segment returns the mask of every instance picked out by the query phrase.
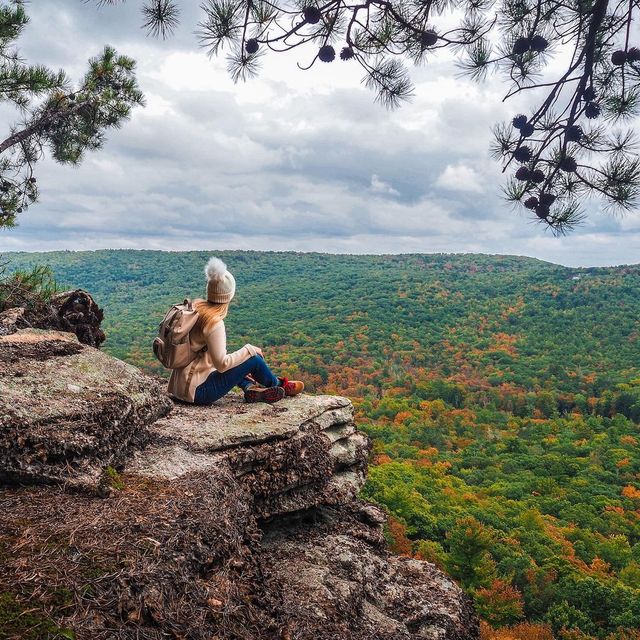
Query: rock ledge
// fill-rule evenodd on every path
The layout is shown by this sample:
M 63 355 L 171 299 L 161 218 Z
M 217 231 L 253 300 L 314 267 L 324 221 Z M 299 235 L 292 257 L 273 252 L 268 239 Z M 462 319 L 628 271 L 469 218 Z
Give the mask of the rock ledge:
M 104 469 L 109 466 L 119 466 L 130 449 L 146 441 L 146 426 L 170 411 L 172 404 L 160 384 L 131 365 L 111 357 L 97 349 L 81 344 L 73 333 L 32 329 L 26 329 L 0 337 L 0 481 L 21 483 L 61 483 L 71 488 L 98 490 L 102 483 Z
M 343 397 L 302 395 L 271 405 L 248 405 L 232 394 L 209 408 L 171 403 L 158 381 L 92 347 L 82 345 L 69 333 L 20 329 L 0 339 L 0 608 L 10 612 L 6 637 L 35 637 L 34 628 L 48 637 L 107 640 L 184 638 L 234 640 L 478 640 L 478 622 L 468 599 L 454 582 L 431 564 L 389 554 L 382 536 L 386 513 L 356 497 L 365 480 L 369 439 L 355 428 L 351 402 Z
M 153 444 L 144 450 L 136 452 L 126 466 L 127 473 L 153 478 L 173 480 L 195 472 L 218 473 L 221 468 L 229 468 L 255 498 L 256 516 L 263 517 L 282 514 L 323 504 L 328 505 L 344 503 L 353 500 L 364 483 L 369 442 L 365 434 L 356 430 L 353 420 L 353 407 L 349 399 L 333 396 L 301 396 L 285 399 L 274 405 L 244 403 L 239 394 L 231 394 L 209 407 L 178 405 L 169 415 L 150 425 L 150 439 Z

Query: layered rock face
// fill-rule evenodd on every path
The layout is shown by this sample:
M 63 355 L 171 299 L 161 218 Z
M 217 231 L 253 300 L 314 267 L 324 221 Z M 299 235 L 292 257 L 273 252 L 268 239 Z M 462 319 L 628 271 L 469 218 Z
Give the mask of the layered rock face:
M 410 558 L 391 555 L 386 550 L 380 527 L 386 515 L 366 503 L 356 502 L 337 509 L 321 509 L 316 521 L 284 526 L 277 524 L 263 536 L 261 548 L 262 575 L 266 577 L 268 593 L 277 595 L 278 608 L 287 611 L 286 628 L 291 629 L 291 637 L 309 638 L 318 637 L 318 629 L 322 629 L 322 637 L 358 639 L 378 638 L 391 639 L 429 638 L 436 640 L 476 638 L 478 633 L 477 620 L 472 608 L 455 583 L 432 564 Z
M 422 638 L 472 640 L 478 636 L 477 621 L 467 598 L 451 580 L 429 563 L 391 555 L 385 548 L 383 530 L 386 514 L 356 497 L 365 480 L 369 440 L 354 426 L 352 405 L 345 397 L 301 395 L 272 405 L 246 404 L 234 393 L 208 408 L 171 403 L 157 380 L 62 333 L 27 330 L 0 337 L 0 508 L 0 629 L 3 610 L 12 613 L 5 625 L 7 637 L 36 637 L 117 638 L 204 638 L 349 640 Z
M 273 405 L 244 403 L 239 394 L 231 394 L 209 407 L 178 405 L 170 415 L 150 425 L 152 440 L 159 443 L 134 454 L 127 466 L 127 472 L 152 478 L 172 480 L 198 471 L 215 476 L 222 467 L 229 468 L 254 497 L 255 515 L 262 518 L 296 511 L 320 505 L 341 504 L 353 500 L 364 483 L 369 442 L 363 433 L 356 431 L 353 421 L 353 408 L 349 399 L 332 396 L 298 396 Z
M 103 469 L 121 464 L 127 450 L 146 439 L 145 427 L 168 412 L 172 406 L 162 387 L 134 367 L 80 343 L 74 334 L 66 332 L 26 329 L 0 337 L 0 478 L 6 482 L 57 482 L 80 489 L 99 491 L 104 482 Z

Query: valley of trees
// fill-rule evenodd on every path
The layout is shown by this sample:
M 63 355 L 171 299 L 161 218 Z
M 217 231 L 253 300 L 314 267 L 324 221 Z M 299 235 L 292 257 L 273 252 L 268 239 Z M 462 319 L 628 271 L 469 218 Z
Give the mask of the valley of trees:
M 483 621 L 483 638 L 638 640 L 640 618 L 640 266 L 571 269 L 531 259 L 508 256 L 456 255 L 334 256 L 320 254 L 219 252 L 237 279 L 238 290 L 226 325 L 231 349 L 249 341 L 264 348 L 267 359 L 277 370 L 305 380 L 310 391 L 346 395 L 355 402 L 360 426 L 374 439 L 374 450 L 364 497 L 387 506 L 392 514 L 386 531 L 395 551 L 434 562 L 460 582 L 474 600 Z M 172 302 L 204 293 L 203 267 L 209 252 L 112 251 L 9 254 L 11 267 L 27 269 L 42 263 L 50 264 L 60 285 L 86 288 L 105 309 L 106 351 L 153 372 L 163 374 L 150 349 L 161 316 Z

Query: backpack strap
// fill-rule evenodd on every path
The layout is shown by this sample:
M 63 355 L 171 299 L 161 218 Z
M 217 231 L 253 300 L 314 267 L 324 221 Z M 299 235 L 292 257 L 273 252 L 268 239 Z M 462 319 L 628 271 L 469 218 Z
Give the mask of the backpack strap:
M 197 352 L 197 356 L 190 364 L 190 369 L 187 378 L 187 388 L 189 388 L 191 383 L 192 378 L 194 373 L 195 365 L 203 355 L 208 349 L 206 344 L 201 350 Z
M 195 364 L 200 358 L 208 349 L 206 343 L 205 346 L 198 352 L 196 357 L 190 364 L 190 369 L 188 374 L 186 383 L 188 388 L 190 387 L 194 372 Z M 188 307 L 189 310 L 193 310 L 193 303 L 191 299 L 185 297 L 183 304 Z
M 200 354 L 203 352 L 198 352 L 198 354 L 194 360 L 190 363 L 190 369 L 188 374 L 186 384 L 187 382 L 187 388 L 190 388 L 191 383 L 194 372 L 195 366 L 196 361 L 197 363 L 200 358 Z

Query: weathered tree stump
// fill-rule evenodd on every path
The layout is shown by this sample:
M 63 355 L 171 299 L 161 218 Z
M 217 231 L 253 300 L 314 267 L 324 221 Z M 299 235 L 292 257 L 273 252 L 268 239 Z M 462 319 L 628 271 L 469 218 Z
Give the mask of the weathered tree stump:
M 100 326 L 104 317 L 103 310 L 99 307 L 90 294 L 80 288 L 55 294 L 48 303 L 32 307 L 16 307 L 8 309 L 0 313 L 0 335 L 7 335 L 13 333 L 22 328 L 31 328 L 62 331 L 74 333 L 80 342 L 89 346 L 98 347 L 105 341 L 105 335 Z
M 52 328 L 75 333 L 81 343 L 98 348 L 105 341 L 105 335 L 100 326 L 104 316 L 103 311 L 86 291 L 79 289 L 56 294 L 51 300 L 51 311 L 58 324 L 57 326 L 38 326 L 38 328 Z

